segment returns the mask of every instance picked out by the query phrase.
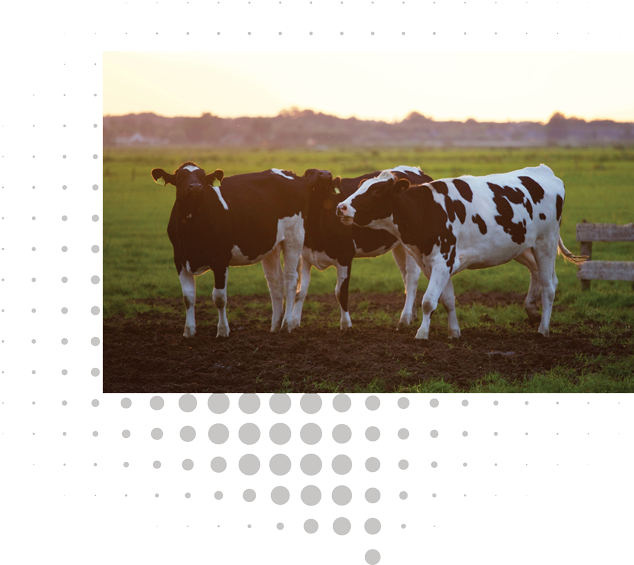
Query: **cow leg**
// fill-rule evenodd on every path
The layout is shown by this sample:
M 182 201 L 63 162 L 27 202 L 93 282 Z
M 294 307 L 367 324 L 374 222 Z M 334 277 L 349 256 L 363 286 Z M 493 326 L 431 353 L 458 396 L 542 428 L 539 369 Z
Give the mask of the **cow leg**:
M 453 285 L 451 278 L 450 277 L 440 297 L 440 300 L 447 312 L 448 318 L 449 338 L 460 338 L 460 330 L 455 308 L 455 299 Z
M 537 264 L 539 281 L 541 289 L 542 307 L 542 314 L 538 332 L 547 337 L 549 336 L 549 326 L 557 283 L 557 278 L 555 272 L 555 262 L 557 251 L 558 238 L 551 241 L 543 240 L 537 242 L 533 249 L 533 253 Z
M 187 338 L 194 336 L 196 332 L 195 315 L 196 289 L 195 277 L 182 266 L 179 274 L 182 290 L 184 303 L 186 308 L 186 321 L 184 329 L 183 336 Z
M 227 293 L 228 267 L 226 267 L 224 271 L 220 270 L 214 270 L 215 281 L 212 296 L 213 301 L 218 311 L 218 320 L 217 333 L 216 337 L 229 337 L 229 326 L 226 313 Z
M 312 264 L 307 260 L 306 256 L 302 256 L 302 260 L 300 261 L 302 268 L 300 278 L 301 282 L 298 286 L 297 292 L 295 296 L 295 302 L 293 308 L 293 329 L 300 327 L 304 300 L 306 297 L 310 283 Z
M 403 246 L 399 243 L 392 251 L 395 262 L 401 273 L 405 289 L 406 301 L 397 327 L 404 327 L 409 325 L 417 316 L 415 304 L 416 293 L 420 276 L 421 270 L 416 261 L 410 254 L 406 252 Z
M 530 285 L 525 301 L 524 305 L 531 325 L 540 322 L 541 318 L 537 305 L 537 301 L 540 295 L 540 288 L 537 264 L 531 250 L 527 249 L 514 260 L 523 265 L 529 270 L 531 278 Z
M 279 331 L 282 317 L 284 296 L 282 268 L 280 262 L 280 248 L 278 245 L 271 253 L 262 260 L 262 264 L 269 289 L 272 303 L 272 313 L 271 332 Z
M 290 237 L 282 242 L 282 249 L 284 256 L 283 278 L 284 290 L 284 297 L 286 302 L 284 318 L 282 321 L 281 328 L 286 327 L 289 333 L 293 328 L 293 309 L 295 296 L 297 291 L 298 275 L 298 265 L 300 260 L 303 247 L 303 233 L 300 242 L 300 238 Z
M 416 335 L 416 339 L 428 339 L 429 335 L 429 330 L 432 312 L 436 309 L 439 299 L 448 283 L 450 279 L 450 273 L 444 262 L 439 262 L 433 266 L 428 286 L 422 301 L 423 321 Z M 454 264 L 458 268 L 457 259 Z
M 337 273 L 337 282 L 335 291 L 336 297 L 341 309 L 340 329 L 344 331 L 350 329 L 352 326 L 348 308 L 348 295 L 351 267 L 351 261 L 349 265 L 342 265 L 338 262 L 336 263 Z

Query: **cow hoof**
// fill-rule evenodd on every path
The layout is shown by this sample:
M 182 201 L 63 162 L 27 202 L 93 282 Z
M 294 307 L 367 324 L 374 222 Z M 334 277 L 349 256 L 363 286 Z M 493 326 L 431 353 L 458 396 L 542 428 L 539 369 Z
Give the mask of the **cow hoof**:
M 450 331 L 448 335 L 449 339 L 456 339 L 460 338 L 460 332 L 459 330 L 455 332 L 451 331 Z
M 293 330 L 294 329 L 299 328 L 301 324 L 301 320 L 294 319 L 291 326 Z
M 423 333 L 419 331 L 416 335 L 415 338 L 418 339 L 423 339 L 427 340 L 428 339 L 428 335 L 426 335 Z
M 196 333 L 196 329 L 194 328 L 189 327 L 185 327 L 183 334 L 183 335 L 185 338 L 189 338 L 194 337 Z
M 398 329 L 403 329 L 409 326 L 411 322 L 411 319 L 405 318 L 401 318 L 399 321 L 398 325 Z
M 229 336 L 229 328 L 218 328 L 216 337 L 219 338 L 228 338 Z
M 549 337 L 549 330 L 548 328 L 544 329 L 540 328 L 539 330 L 538 328 L 538 333 L 544 336 L 545 337 Z
M 352 325 L 347 325 L 341 324 L 340 326 L 340 330 L 343 331 L 347 331 L 352 329 Z

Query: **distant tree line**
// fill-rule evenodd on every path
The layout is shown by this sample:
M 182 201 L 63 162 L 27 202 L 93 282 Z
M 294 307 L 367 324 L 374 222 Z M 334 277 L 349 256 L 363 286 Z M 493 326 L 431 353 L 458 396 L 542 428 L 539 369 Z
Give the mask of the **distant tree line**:
M 146 113 L 104 117 L 104 146 L 131 145 L 201 145 L 215 147 L 262 147 L 279 148 L 298 147 L 329 148 L 339 146 L 497 146 L 591 145 L 634 144 L 634 124 L 603 120 L 587 121 L 556 112 L 546 124 L 535 122 L 479 122 L 471 118 L 465 122 L 453 121 L 436 121 L 414 111 L 400 122 L 392 123 L 352 118 L 344 119 L 310 110 L 294 108 L 282 111 L 275 117 L 222 118 L 206 112 L 199 117 L 165 117 L 150 113 Z

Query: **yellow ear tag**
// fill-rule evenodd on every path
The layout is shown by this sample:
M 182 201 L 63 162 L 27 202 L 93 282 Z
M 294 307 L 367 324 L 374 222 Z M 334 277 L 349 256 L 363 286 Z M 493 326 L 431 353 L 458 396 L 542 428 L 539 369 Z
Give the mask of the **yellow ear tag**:
M 165 186 L 166 184 L 166 182 L 164 178 L 163 177 L 159 177 L 159 178 L 155 180 L 156 183 L 160 185 Z
M 219 187 L 221 184 L 219 180 L 218 179 L 214 179 L 212 186 L 215 187 Z
M 340 194 L 340 192 L 339 188 L 335 187 L 334 192 L 336 194 Z

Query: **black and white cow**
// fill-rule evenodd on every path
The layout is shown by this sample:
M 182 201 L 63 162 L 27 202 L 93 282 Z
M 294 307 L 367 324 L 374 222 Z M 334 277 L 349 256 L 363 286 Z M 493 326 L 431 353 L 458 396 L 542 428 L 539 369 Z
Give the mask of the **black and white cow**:
M 568 260 L 575 263 L 583 262 L 585 257 L 572 255 L 565 247 L 559 233 L 565 192 L 563 182 L 544 164 L 516 171 L 479 177 L 468 176 L 439 180 L 411 187 L 409 181 L 396 179 L 390 171 L 383 171 L 377 178 L 365 181 L 356 192 L 338 205 L 337 212 L 342 222 L 387 231 L 394 235 L 414 257 L 430 282 L 422 300 L 423 321 L 416 335 L 419 339 L 428 339 L 431 314 L 440 300 L 448 311 L 449 338 L 460 337 L 451 277 L 460 271 L 497 266 L 515 260 L 529 269 L 532 280 L 524 306 L 532 322 L 540 319 L 536 301 L 541 290 L 542 312 L 538 332 L 548 337 L 550 319 L 557 282 L 555 260 L 558 250 Z
M 195 308 L 196 292 L 195 277 L 211 269 L 215 278 L 213 297 L 219 317 L 216 337 L 229 337 L 229 328 L 226 313 L 228 267 L 262 263 L 272 300 L 272 316 L 271 331 L 277 331 L 285 325 L 290 333 L 292 326 L 292 313 L 298 278 L 301 274 L 300 264 L 305 232 L 304 224 L 307 208 L 307 181 L 291 172 L 276 169 L 224 178 L 221 169 L 208 174 L 193 162 L 186 162 L 171 175 L 162 169 L 153 169 L 151 175 L 158 184 L 173 184 L 176 188 L 176 200 L 169 219 L 168 234 L 174 250 L 174 262 L 180 279 L 186 310 L 185 337 L 195 336 Z M 280 251 L 284 256 L 284 269 L 280 263 Z M 283 317 L 284 299 L 286 297 L 286 309 Z
M 303 303 L 308 292 L 312 265 L 320 271 L 333 266 L 337 269 L 337 282 L 335 292 L 341 310 L 340 329 L 346 330 L 352 327 L 348 306 L 348 291 L 353 258 L 376 257 L 391 251 L 402 276 L 405 288 L 406 300 L 399 322 L 400 327 L 408 325 L 416 316 L 415 298 L 420 275 L 420 269 L 414 258 L 408 254 L 395 236 L 384 230 L 376 230 L 355 226 L 342 225 L 336 214 L 336 207 L 343 200 L 354 193 L 363 181 L 379 176 L 381 170 L 354 178 L 337 178 L 329 182 L 310 182 L 309 200 L 306 224 L 306 233 L 302 255 L 302 268 L 301 285 L 297 292 L 293 314 L 293 327 L 300 326 Z M 415 184 L 430 182 L 431 178 L 415 167 L 400 166 L 389 170 L 398 178 L 404 178 Z M 309 170 L 304 175 L 310 179 L 318 175 L 327 180 L 328 171 Z

